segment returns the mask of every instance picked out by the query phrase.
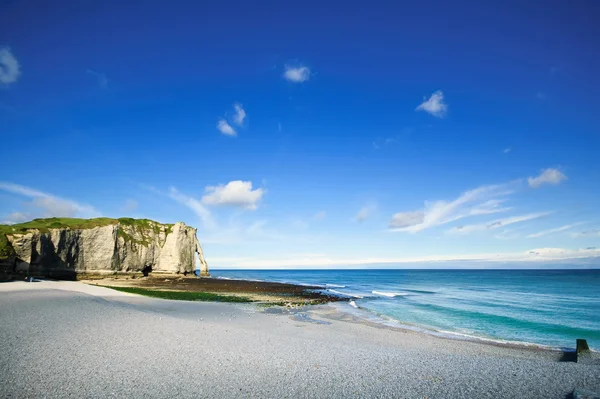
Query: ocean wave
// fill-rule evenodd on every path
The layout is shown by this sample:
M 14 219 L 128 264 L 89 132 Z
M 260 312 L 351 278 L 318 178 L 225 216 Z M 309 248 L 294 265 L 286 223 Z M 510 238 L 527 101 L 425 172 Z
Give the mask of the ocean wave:
M 345 285 L 329 284 L 325 284 L 326 287 L 342 288 L 346 288 L 346 286 Z
M 357 306 L 355 301 L 354 300 L 350 300 L 352 301 L 349 301 L 349 305 L 353 307 L 354 308 L 358 309 L 358 306 Z
M 376 291 L 372 291 L 372 294 L 376 295 L 383 296 L 391 298 L 401 296 L 405 296 L 410 294 L 403 292 L 392 292 Z
M 339 295 L 346 297 L 349 297 L 357 299 L 362 299 L 366 297 L 364 295 L 360 295 L 356 293 L 351 293 L 343 292 L 331 289 L 328 289 L 327 292 Z
M 414 293 L 427 294 L 435 294 L 438 292 L 425 290 L 411 289 L 404 289 L 405 291 Z

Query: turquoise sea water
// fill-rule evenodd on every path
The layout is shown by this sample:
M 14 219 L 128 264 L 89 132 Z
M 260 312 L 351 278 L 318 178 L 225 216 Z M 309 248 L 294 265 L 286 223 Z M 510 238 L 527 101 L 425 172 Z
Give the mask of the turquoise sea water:
M 352 296 L 355 301 L 340 305 L 366 317 L 427 330 L 498 340 L 517 341 L 563 348 L 574 348 L 576 338 L 586 338 L 593 349 L 600 350 L 600 270 L 259 270 L 213 270 L 213 277 L 248 279 L 318 285 L 331 292 Z

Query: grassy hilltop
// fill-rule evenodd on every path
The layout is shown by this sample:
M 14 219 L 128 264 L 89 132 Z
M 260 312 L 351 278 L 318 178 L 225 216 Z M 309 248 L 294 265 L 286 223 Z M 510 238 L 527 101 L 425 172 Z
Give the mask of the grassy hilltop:
M 94 218 L 90 219 L 70 218 L 40 218 L 28 222 L 10 225 L 0 225 L 0 258 L 6 258 L 14 254 L 13 249 L 5 235 L 16 234 L 25 234 L 28 230 L 33 229 L 37 230 L 43 233 L 49 232 L 50 229 L 88 229 L 110 225 L 119 224 L 123 226 L 132 226 L 144 239 L 140 241 L 135 239 L 124 231 L 120 229 L 118 233 L 125 241 L 133 241 L 142 245 L 147 244 L 146 236 L 145 232 L 153 230 L 157 235 L 160 231 L 160 225 L 167 226 L 166 232 L 167 236 L 171 231 L 173 224 L 162 224 L 158 222 L 147 219 L 119 218 L 118 219 L 108 218 Z

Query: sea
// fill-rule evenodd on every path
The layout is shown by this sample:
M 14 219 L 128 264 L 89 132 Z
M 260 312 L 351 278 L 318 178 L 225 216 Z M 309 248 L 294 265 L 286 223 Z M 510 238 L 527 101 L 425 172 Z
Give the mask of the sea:
M 600 270 L 405 270 L 211 270 L 213 277 L 229 279 L 244 279 L 320 286 L 321 290 L 337 295 L 349 297 L 350 301 L 333 304 L 342 310 L 378 323 L 461 339 L 489 340 L 498 342 L 534 345 L 573 350 L 577 338 L 585 338 L 593 350 L 600 350 Z

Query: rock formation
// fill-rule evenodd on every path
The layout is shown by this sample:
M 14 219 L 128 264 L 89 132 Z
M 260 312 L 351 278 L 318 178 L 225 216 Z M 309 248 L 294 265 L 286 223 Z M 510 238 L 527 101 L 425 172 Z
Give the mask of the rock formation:
M 174 273 L 186 274 L 195 272 L 195 254 L 198 253 L 200 262 L 200 274 L 204 276 L 208 275 L 208 267 L 196 235 L 197 230 L 180 222 L 173 225 L 163 224 L 148 220 L 99 218 L 87 220 L 79 219 L 38 219 L 21 225 L 11 226 L 3 226 L 0 235 L 4 235 L 9 248 L 4 248 L 5 257 L 12 258 L 17 270 L 29 270 L 33 274 L 59 277 L 84 273 L 95 274 L 143 272 Z

